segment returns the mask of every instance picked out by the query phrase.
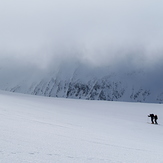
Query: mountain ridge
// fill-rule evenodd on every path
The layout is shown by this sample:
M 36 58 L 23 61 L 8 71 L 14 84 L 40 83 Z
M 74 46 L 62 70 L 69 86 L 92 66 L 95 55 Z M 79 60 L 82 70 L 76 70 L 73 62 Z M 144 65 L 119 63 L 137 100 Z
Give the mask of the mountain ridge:
M 46 73 L 40 77 L 37 72 L 30 73 L 26 74 L 22 73 L 22 76 L 19 78 L 17 74 L 17 79 L 13 79 L 13 75 L 10 80 L 5 83 L 2 78 L 1 82 L 0 89 L 8 91 L 29 94 L 45 96 L 52 97 L 58 97 L 79 99 L 94 100 L 118 101 L 135 102 L 159 103 L 163 103 L 163 90 L 161 90 L 159 86 L 151 83 L 155 81 L 150 81 L 148 73 L 141 69 L 139 70 L 133 70 L 121 72 L 114 71 L 109 67 L 101 69 L 97 68 L 94 69 L 90 67 L 86 67 L 78 66 L 78 68 L 62 68 L 56 73 Z

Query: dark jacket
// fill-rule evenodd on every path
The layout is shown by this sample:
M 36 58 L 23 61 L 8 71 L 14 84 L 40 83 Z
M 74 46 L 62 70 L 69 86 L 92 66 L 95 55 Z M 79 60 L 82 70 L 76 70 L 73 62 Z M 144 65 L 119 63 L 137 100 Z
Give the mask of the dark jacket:
M 154 118 L 154 114 L 150 114 L 150 115 L 147 116 L 150 117 L 153 119 Z
M 157 120 L 158 118 L 157 114 L 156 116 L 155 114 L 154 119 Z

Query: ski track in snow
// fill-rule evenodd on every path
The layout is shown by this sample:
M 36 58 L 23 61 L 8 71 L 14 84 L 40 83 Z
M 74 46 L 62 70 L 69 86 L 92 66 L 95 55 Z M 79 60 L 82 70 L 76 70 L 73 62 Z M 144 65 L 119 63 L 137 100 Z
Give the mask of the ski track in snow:
M 159 163 L 163 163 L 163 157 L 162 153 L 163 149 L 163 143 L 162 139 L 163 131 L 163 121 L 162 104 L 151 104 L 116 102 L 92 101 L 76 100 L 55 98 L 51 98 L 11 93 L 0 91 L 0 99 L 1 103 L 0 108 L 0 125 L 1 131 L 0 138 L 1 142 L 0 153 L 0 163 L 65 163 L 132 163 L 151 163 L 155 162 Z M 150 113 L 157 114 L 159 117 L 158 122 L 162 125 L 149 125 L 150 119 L 146 116 Z

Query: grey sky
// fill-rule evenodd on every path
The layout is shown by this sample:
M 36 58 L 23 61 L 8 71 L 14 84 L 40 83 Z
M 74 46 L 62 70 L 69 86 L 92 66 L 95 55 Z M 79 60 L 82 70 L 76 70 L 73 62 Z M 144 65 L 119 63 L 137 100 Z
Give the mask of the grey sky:
M 44 68 L 50 63 L 58 65 L 63 59 L 67 60 L 76 59 L 82 62 L 89 62 L 98 66 L 103 65 L 124 63 L 124 64 L 128 63 L 139 66 L 139 64 L 143 65 L 151 63 L 150 65 L 156 64 L 163 59 L 163 11 L 163 1 L 159 0 L 155 1 L 151 0 L 88 0 L 28 0 L 1 0 L 0 5 L 0 58 L 1 60 L 9 58 L 22 62 L 23 61 L 32 63 Z

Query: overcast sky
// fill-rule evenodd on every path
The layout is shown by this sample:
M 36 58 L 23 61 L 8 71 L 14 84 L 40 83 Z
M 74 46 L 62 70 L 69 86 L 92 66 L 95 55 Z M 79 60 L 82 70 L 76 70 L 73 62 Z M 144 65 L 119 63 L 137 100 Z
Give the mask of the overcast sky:
M 127 64 L 137 66 L 148 65 L 149 66 L 161 65 L 163 58 L 163 0 L 78 0 L 0 0 L 0 56 L 1 62 L 8 60 L 7 64 L 12 60 L 22 63 L 23 62 L 35 64 L 43 69 L 50 64 L 58 65 L 63 61 L 80 60 L 78 61 L 89 63 L 100 66 L 112 64 L 120 64 L 122 66 Z

